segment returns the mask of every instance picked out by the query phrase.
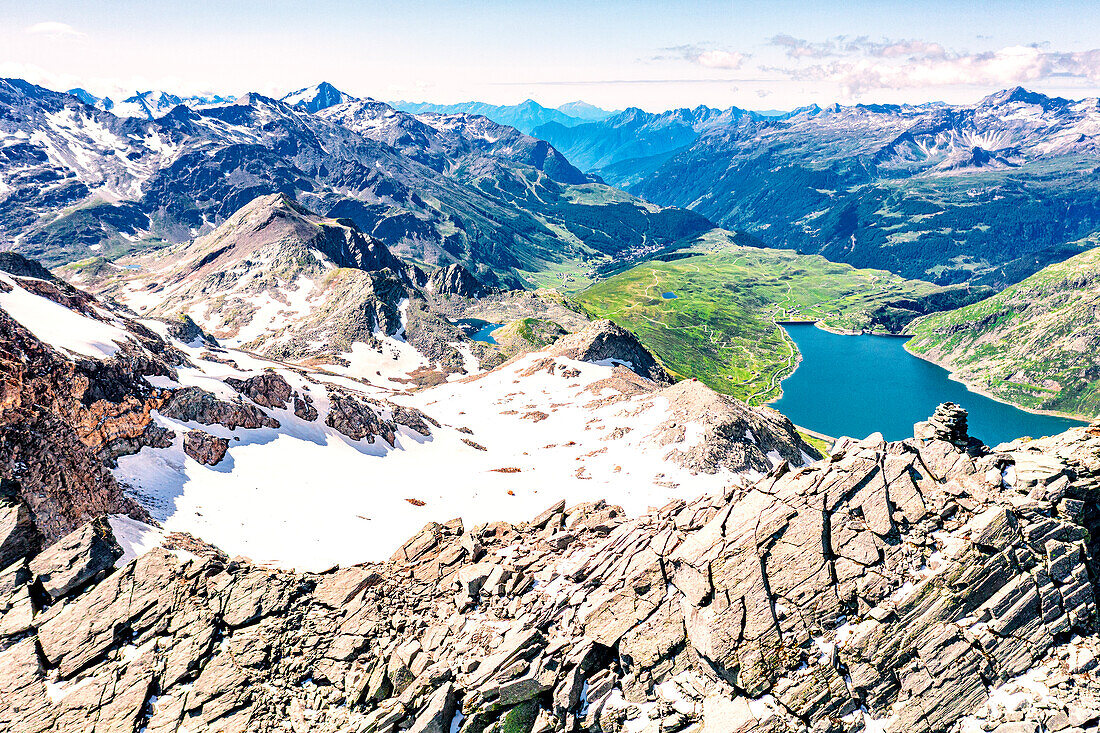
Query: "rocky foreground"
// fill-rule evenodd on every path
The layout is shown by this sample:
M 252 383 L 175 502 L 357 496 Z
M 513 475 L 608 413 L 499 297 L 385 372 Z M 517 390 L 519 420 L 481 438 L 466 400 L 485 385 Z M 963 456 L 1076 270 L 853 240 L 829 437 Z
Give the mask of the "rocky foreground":
M 946 406 L 904 442 L 841 440 L 830 459 L 796 470 L 784 464 L 751 487 L 665 506 L 631 520 L 603 501 L 569 508 L 559 503 L 525 524 L 428 524 L 388 561 L 307 575 L 266 569 L 206 548 L 154 549 L 115 569 L 120 552 L 105 521 L 85 525 L 35 557 L 21 557 L 22 500 L 10 498 L 0 521 L 0 635 L 0 729 L 26 731 L 488 731 L 905 731 L 982 730 L 1015 733 L 1096 731 L 1100 710 L 1094 536 L 1100 524 L 1100 427 L 1077 428 L 1059 436 L 987 449 L 968 439 L 960 411 Z

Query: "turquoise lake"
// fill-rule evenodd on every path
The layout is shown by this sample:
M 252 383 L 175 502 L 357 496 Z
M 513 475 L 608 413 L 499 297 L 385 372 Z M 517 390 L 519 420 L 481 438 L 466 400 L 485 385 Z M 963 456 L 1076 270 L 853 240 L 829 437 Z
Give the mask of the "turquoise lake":
M 1038 437 L 1055 434 L 1082 423 L 1065 418 L 1030 413 L 970 391 L 961 383 L 950 379 L 945 369 L 911 355 L 904 348 L 905 338 L 873 335 L 848 336 L 826 332 L 811 324 L 791 324 L 782 326 L 796 343 L 802 355 L 802 361 L 794 373 L 782 382 L 783 397 L 771 405 L 799 425 L 834 437 L 845 436 L 863 438 L 874 432 L 881 432 L 888 441 L 912 437 L 914 423 L 926 419 L 941 402 L 955 402 L 969 411 L 969 433 L 991 446 L 1022 436 Z
M 459 326 L 470 339 L 494 345 L 497 343 L 491 334 L 503 324 L 489 322 L 481 319 L 466 318 L 454 321 L 454 325 Z

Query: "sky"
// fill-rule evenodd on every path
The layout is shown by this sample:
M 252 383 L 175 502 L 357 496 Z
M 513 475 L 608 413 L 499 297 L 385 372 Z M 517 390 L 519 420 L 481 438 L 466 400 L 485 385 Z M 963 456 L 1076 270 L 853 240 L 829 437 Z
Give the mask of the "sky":
M 812 102 L 971 103 L 991 92 L 1015 85 L 1070 98 L 1100 95 L 1100 3 L 1095 0 L 866 0 L 862 2 L 785 0 L 671 2 L 651 0 L 534 1 L 530 0 L 431 1 L 241 0 L 210 1 L 122 0 L 0 0 L 0 76 L 22 78 L 59 90 L 78 86 L 117 99 L 139 90 L 158 89 L 184 95 L 205 92 L 236 95 L 251 91 L 276 96 L 325 80 L 355 96 L 446 103 L 473 100 L 509 105 L 530 98 L 550 107 L 578 99 L 612 110 L 634 105 L 651 111 L 701 105 L 786 110 Z

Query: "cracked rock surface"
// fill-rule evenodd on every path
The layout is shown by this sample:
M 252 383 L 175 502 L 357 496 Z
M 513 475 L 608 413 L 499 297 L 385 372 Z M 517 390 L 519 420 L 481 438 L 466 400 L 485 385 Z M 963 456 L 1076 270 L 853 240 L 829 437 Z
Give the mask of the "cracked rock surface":
M 1038 441 L 1019 441 L 980 451 L 956 433 L 893 442 L 841 440 L 830 458 L 796 470 L 782 464 L 756 484 L 688 502 L 680 500 L 632 519 L 600 500 L 568 508 L 561 501 L 527 523 L 464 527 L 461 521 L 428 524 L 388 561 L 313 574 L 276 571 L 219 555 L 155 549 L 114 570 L 80 574 L 83 580 L 47 594 L 36 570 L 52 552 L 15 561 L 0 578 L 0 730 L 23 731 L 501 731 L 833 731 L 1050 733 L 1096 731 L 1099 714 L 1094 543 L 1100 487 L 1100 427 L 1087 427 Z M 83 529 L 58 544 L 78 553 Z

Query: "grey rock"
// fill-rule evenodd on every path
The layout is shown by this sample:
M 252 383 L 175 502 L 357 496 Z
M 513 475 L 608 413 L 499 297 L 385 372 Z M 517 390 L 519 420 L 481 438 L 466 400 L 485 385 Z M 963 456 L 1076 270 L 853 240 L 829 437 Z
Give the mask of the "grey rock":
M 64 537 L 30 562 L 29 569 L 34 580 L 53 602 L 78 590 L 86 584 L 111 571 L 117 559 L 123 555 L 123 551 L 116 540 L 109 524 L 105 518 L 99 518 Z
M 14 562 L 37 552 L 41 544 L 41 539 L 29 509 L 22 500 L 12 497 L 0 497 L 0 567 L 7 567 Z

